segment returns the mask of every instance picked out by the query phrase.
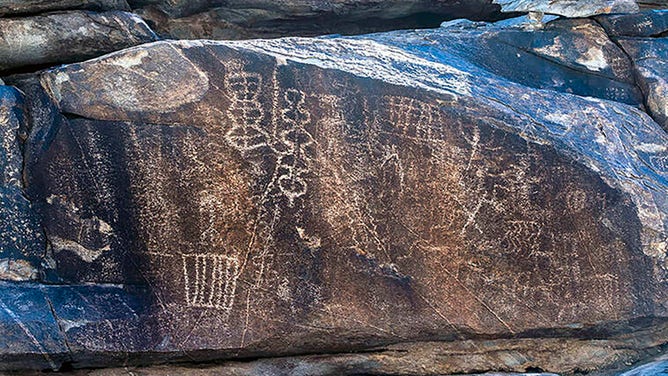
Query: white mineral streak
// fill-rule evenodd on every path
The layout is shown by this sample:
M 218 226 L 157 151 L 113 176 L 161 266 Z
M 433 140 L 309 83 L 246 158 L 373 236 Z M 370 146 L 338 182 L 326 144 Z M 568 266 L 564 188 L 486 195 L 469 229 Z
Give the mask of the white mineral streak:
M 599 14 L 616 13 L 629 13 L 636 12 L 640 9 L 634 0 L 493 0 L 493 3 L 501 5 L 503 12 L 539 12 L 564 16 L 567 17 L 588 17 Z
M 19 281 L 27 281 L 37 279 L 38 272 L 29 262 L 22 260 L 0 259 L 0 280 Z
M 94 261 L 98 258 L 105 252 L 110 250 L 110 245 L 105 245 L 104 247 L 96 249 L 91 249 L 84 246 L 73 240 L 63 239 L 52 235 L 49 239 L 53 248 L 55 252 L 67 251 L 71 251 L 84 261 L 89 263 Z
M 246 49 L 274 56 L 279 61 L 287 60 L 316 66 L 327 69 L 335 69 L 351 73 L 358 76 L 380 80 L 397 85 L 423 88 L 449 94 L 471 96 L 470 74 L 445 64 L 424 59 L 399 48 L 364 39 L 346 39 L 342 38 L 330 39 L 284 38 L 278 43 L 272 40 L 256 40 L 240 42 L 225 42 L 227 46 Z

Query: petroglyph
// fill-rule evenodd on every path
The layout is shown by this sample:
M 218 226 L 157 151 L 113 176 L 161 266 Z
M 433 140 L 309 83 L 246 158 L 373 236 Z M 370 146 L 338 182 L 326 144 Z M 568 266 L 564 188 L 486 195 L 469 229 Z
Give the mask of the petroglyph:
M 395 96 L 388 96 L 383 99 L 387 102 L 389 114 L 389 120 L 401 134 L 430 142 L 437 141 L 440 137 L 438 128 L 442 123 L 441 113 L 438 108 L 430 104 L 412 98 Z
M 506 224 L 508 229 L 505 236 L 505 240 L 507 241 L 509 250 L 520 255 L 529 256 L 534 256 L 540 252 L 540 239 L 542 232 L 542 228 L 539 223 L 532 221 L 517 220 L 515 221 L 510 221 Z
M 229 256 L 213 254 L 182 254 L 184 283 L 185 285 L 185 295 L 187 306 L 201 308 L 212 308 L 230 311 L 233 305 L 239 274 L 239 260 L 233 256 Z

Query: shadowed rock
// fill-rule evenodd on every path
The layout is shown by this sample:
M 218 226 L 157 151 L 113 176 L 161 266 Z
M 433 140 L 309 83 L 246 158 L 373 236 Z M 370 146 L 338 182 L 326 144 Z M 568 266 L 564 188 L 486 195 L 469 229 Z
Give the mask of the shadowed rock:
M 158 33 L 172 38 L 191 39 L 209 38 L 218 39 L 246 39 L 262 37 L 275 37 L 295 35 L 310 36 L 333 33 L 342 34 L 357 34 L 395 29 L 423 27 L 436 27 L 442 20 L 461 18 L 495 20 L 504 17 L 499 11 L 499 6 L 491 4 L 491 0 L 468 0 L 464 1 L 442 0 L 433 1 L 419 0 L 404 1 L 394 0 L 338 0 L 334 1 L 312 0 L 281 1 L 265 0 L 203 1 L 159 1 L 136 1 L 130 2 L 136 12 L 149 21 Z
M 0 0 L 0 16 L 16 14 L 32 14 L 58 10 L 84 9 L 101 11 L 106 10 L 129 10 L 129 6 L 125 0 Z
M 128 47 L 156 40 L 156 36 L 141 19 L 129 13 L 115 11 L 111 12 L 97 13 L 81 11 L 66 12 L 23 18 L 0 18 L 0 72 L 19 69 L 26 69 L 43 66 L 83 60 Z
M 619 43 L 631 57 L 634 62 L 637 78 L 641 88 L 645 94 L 647 109 L 654 119 L 668 131 L 668 56 L 666 52 L 668 51 L 668 37 L 663 38 L 647 39 L 619 39 Z
M 0 86 L 0 219 L 0 280 L 27 280 L 36 279 L 38 275 L 38 268 L 44 249 L 44 241 L 39 224 L 35 217 L 30 204 L 24 196 L 22 189 L 22 175 L 23 161 L 20 145 L 20 136 L 26 137 L 26 122 L 22 97 L 16 89 L 6 86 Z

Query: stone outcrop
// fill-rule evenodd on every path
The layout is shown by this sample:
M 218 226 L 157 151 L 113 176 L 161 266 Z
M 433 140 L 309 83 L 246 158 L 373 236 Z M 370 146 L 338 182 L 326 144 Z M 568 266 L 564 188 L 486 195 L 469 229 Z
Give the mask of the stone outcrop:
M 635 0 L 590 0 L 584 1 L 562 0 L 492 0 L 496 4 L 500 4 L 503 12 L 537 12 L 557 15 L 569 17 L 588 17 L 600 14 L 613 13 L 630 13 L 640 10 Z
M 620 39 L 619 42 L 630 55 L 634 62 L 639 84 L 645 94 L 648 113 L 661 125 L 668 131 L 668 57 L 665 55 L 668 50 L 668 37 L 663 38 L 639 40 L 635 39 Z
M 666 53 L 668 46 L 668 11 L 664 10 L 630 15 L 611 15 L 599 17 L 597 21 L 605 28 L 607 32 L 633 61 L 635 80 L 644 94 L 646 110 L 664 129 L 668 129 L 668 85 L 666 81 L 668 74 L 668 64 Z
M 141 19 L 132 14 L 118 11 L 98 13 L 83 11 L 64 12 L 20 18 L 0 18 L 0 72 L 22 69 L 40 67 L 83 60 L 128 47 L 156 40 L 156 36 Z
M 366 35 L 238 41 L 158 40 L 149 24 L 165 36 L 234 38 L 322 33 L 335 26 L 344 32 L 394 27 L 415 17 L 478 16 L 491 20 L 502 17 L 489 1 L 165 1 L 161 0 L 20 2 L 1 0 L 0 42 L 0 102 L 0 371 L 61 370 L 101 367 L 134 367 L 75 371 L 79 375 L 143 374 L 228 375 L 424 375 L 493 372 L 612 375 L 662 354 L 668 342 L 668 115 L 665 89 L 668 13 L 661 11 L 567 19 L 552 17 L 538 28 L 516 19 L 497 22 L 455 21 L 436 29 L 397 31 Z M 515 1 L 516 10 L 586 16 L 626 10 L 627 1 L 566 3 L 550 2 L 550 9 L 536 9 L 537 1 Z M 660 366 L 657 362 L 627 373 L 632 376 Z M 105 10 L 131 8 L 150 20 L 146 23 L 133 13 Z M 153 366 L 168 362 L 191 362 L 199 365 Z
M 99 11 L 114 10 L 130 10 L 129 6 L 125 0 L 2 0 L 0 3 L 0 16 L 15 15 L 21 15 L 41 13 L 50 11 L 65 10 L 82 9 Z
M 334 354 L 364 349 L 368 355 L 336 355 L 312 367 L 359 369 L 372 374 L 399 373 L 420 364 L 426 373 L 469 373 L 477 370 L 570 372 L 621 367 L 653 354 L 665 340 L 667 185 L 668 136 L 636 103 L 631 84 L 625 97 L 574 95 L 562 86 L 527 81 L 501 67 L 492 67 L 488 55 L 468 46 L 477 38 L 489 49 L 505 40 L 534 40 L 519 47 L 586 76 L 605 77 L 605 84 L 629 82 L 631 64 L 613 43 L 599 44 L 600 54 L 589 52 L 604 35 L 592 21 L 558 21 L 531 37 L 522 30 L 473 25 L 352 37 L 245 41 L 167 41 L 148 44 L 10 81 L 26 94 L 30 134 L 25 145 L 25 189 L 44 228 L 48 246 L 41 269 L 42 282 L 61 285 L 36 289 L 47 299 L 59 328 L 30 328 L 33 337 L 60 335 L 68 350 L 66 361 L 77 367 L 156 361 L 285 356 L 311 353 Z M 446 356 L 466 348 L 481 355 Z M 565 46 L 553 47 L 559 29 Z M 507 58 L 497 64 L 515 66 L 519 61 Z M 554 352 L 585 355 L 554 358 Z M 592 337 L 607 341 L 603 344 L 584 340 Z M 43 351 L 57 359 L 60 350 Z
M 432 1 L 422 0 L 338 0 L 334 1 L 312 0 L 284 1 L 262 0 L 204 1 L 149 1 L 130 1 L 137 13 L 149 21 L 158 33 L 166 37 L 185 39 L 199 39 L 203 38 L 228 39 L 269 38 L 294 35 L 299 36 L 309 36 L 335 33 L 340 34 L 355 34 L 404 28 L 427 27 L 437 27 L 441 21 L 463 18 L 495 20 L 504 17 L 500 12 L 499 6 L 492 4 L 491 0 L 471 0 L 465 1 L 443 0 Z

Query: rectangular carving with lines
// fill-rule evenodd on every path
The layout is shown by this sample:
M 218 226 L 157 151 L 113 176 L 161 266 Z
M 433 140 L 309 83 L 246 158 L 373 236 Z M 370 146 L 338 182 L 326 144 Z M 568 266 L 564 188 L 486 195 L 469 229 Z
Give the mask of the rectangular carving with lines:
M 236 286 L 236 280 L 238 276 L 239 261 L 234 257 L 224 255 L 208 254 L 182 254 L 186 299 L 187 305 L 191 307 L 210 308 L 229 310 L 232 308 Z

